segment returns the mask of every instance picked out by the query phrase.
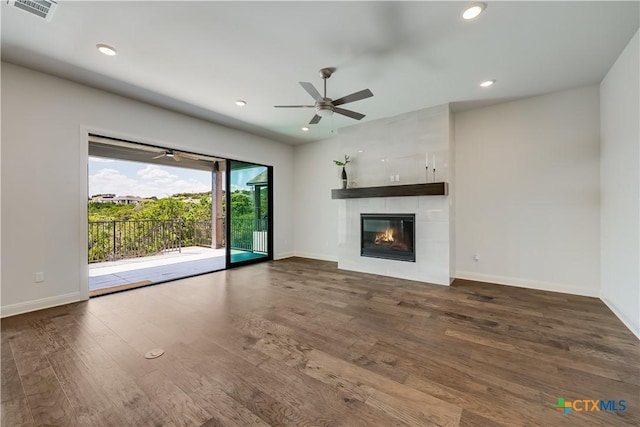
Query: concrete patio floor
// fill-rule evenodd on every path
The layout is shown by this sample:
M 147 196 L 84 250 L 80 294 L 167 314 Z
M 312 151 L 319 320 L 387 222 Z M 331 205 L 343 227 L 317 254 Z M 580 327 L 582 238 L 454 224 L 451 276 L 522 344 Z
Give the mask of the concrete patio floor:
M 89 293 L 109 288 L 131 284 L 138 283 L 142 285 L 177 279 L 188 276 L 221 270 L 225 268 L 225 248 L 215 249 L 194 246 L 182 248 L 181 252 L 171 252 L 161 255 L 126 259 L 89 264 Z

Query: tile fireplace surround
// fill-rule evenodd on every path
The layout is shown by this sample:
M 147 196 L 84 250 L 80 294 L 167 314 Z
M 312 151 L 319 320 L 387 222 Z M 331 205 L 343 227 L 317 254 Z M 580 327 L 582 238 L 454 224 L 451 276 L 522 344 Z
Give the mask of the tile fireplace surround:
M 427 152 L 430 160 L 436 155 L 437 181 L 448 182 L 449 194 L 388 197 L 370 197 L 334 200 L 338 213 L 338 267 L 342 269 L 443 285 L 449 285 L 453 267 L 451 254 L 455 240 L 452 225 L 453 212 L 452 197 L 452 151 L 453 138 L 451 113 L 448 104 L 398 116 L 364 123 L 340 130 L 338 137 L 340 145 L 354 161 L 348 166 L 349 181 L 358 188 L 393 185 L 419 184 L 427 182 L 425 167 Z M 415 262 L 374 258 L 361 256 L 360 237 L 360 214 L 415 214 Z M 401 178 L 390 183 L 390 176 Z M 434 181 L 430 174 L 428 183 Z M 336 153 L 336 158 L 341 157 L 341 153 Z
M 338 221 L 339 227 L 338 252 L 338 268 L 343 269 L 406 279 L 446 285 L 450 285 L 449 248 L 449 207 L 448 196 L 415 196 L 413 197 L 394 197 L 368 198 L 340 201 Z M 416 262 L 411 262 L 364 257 L 360 255 L 360 217 L 361 213 L 404 213 L 415 214 L 415 242 Z

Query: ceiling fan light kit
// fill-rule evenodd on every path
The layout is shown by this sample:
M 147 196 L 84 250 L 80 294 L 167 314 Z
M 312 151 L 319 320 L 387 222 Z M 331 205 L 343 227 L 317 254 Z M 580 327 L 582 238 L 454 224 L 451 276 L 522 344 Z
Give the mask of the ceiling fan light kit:
M 332 116 L 334 111 L 333 105 L 329 102 L 321 101 L 316 106 L 316 114 L 321 117 L 325 117 Z
M 324 117 L 332 116 L 334 112 L 360 121 L 365 115 L 357 112 L 341 108 L 336 107 L 340 105 L 365 99 L 373 96 L 373 93 L 368 89 L 359 91 L 338 99 L 334 100 L 328 97 L 326 89 L 327 85 L 327 80 L 336 70 L 333 66 L 319 70 L 320 75 L 323 80 L 324 92 L 324 96 L 314 87 L 312 83 L 306 82 L 298 82 L 302 87 L 315 101 L 314 105 L 276 105 L 275 108 L 315 108 L 316 113 L 308 124 L 317 124 Z
M 151 158 L 154 159 L 158 159 L 164 157 L 172 158 L 176 161 L 180 161 L 180 154 L 176 155 L 173 150 L 165 150 L 158 155 L 154 157 Z

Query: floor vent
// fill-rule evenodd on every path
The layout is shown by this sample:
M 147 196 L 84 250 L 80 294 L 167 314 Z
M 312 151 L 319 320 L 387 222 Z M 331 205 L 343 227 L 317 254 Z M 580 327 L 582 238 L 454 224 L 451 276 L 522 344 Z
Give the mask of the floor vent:
M 49 21 L 51 20 L 57 6 L 57 2 L 50 0 L 10 0 L 9 3 L 14 6 Z

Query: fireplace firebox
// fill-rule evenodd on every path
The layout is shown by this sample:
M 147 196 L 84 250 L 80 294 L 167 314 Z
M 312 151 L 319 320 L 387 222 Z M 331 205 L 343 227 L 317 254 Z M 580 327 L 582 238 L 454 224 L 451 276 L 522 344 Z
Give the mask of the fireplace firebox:
M 415 250 L 414 246 L 415 236 L 415 214 L 361 214 L 361 256 L 380 258 L 403 261 L 415 262 Z

